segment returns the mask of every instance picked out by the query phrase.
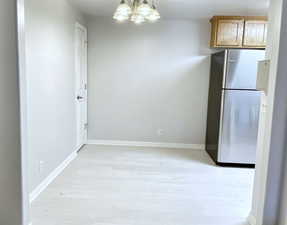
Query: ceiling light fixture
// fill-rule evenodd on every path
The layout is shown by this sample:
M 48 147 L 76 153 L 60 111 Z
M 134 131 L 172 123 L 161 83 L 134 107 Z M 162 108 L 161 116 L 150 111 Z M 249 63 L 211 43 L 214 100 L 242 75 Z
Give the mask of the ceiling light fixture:
M 129 20 L 129 19 L 136 24 L 140 24 L 146 21 L 153 22 L 155 22 L 160 19 L 160 14 L 157 9 L 153 0 L 151 4 L 148 0 L 128 0 L 130 1 L 125 0 L 121 0 L 121 1 L 114 14 L 113 18 L 119 22 L 123 22 Z

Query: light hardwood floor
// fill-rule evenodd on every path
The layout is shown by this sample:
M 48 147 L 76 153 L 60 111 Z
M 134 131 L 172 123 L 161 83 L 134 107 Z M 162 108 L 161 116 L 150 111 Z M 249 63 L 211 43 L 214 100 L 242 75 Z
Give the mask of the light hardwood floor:
M 254 169 L 222 168 L 215 166 L 204 151 L 118 147 L 86 146 L 80 153 L 78 158 L 48 187 L 32 205 L 32 215 L 33 225 L 247 225 L 246 221 L 250 208 Z

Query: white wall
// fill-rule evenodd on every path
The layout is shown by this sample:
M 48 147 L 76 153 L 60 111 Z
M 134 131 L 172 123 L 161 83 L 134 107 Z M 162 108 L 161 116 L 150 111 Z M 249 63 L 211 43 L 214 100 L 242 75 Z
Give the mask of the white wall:
M 111 140 L 157 142 L 185 143 L 190 144 L 205 144 L 205 137 L 207 108 L 210 62 L 210 51 L 209 47 L 210 27 L 208 20 L 165 20 L 152 24 L 145 24 L 138 26 L 130 23 L 118 24 L 108 18 L 95 17 L 89 19 L 88 27 L 89 53 L 89 140 Z M 163 136 L 158 136 L 158 129 L 163 129 Z
M 1 19 L 0 20 L 0 27 L 2 31 L 0 37 L 0 121 L 0 225 L 22 225 L 22 202 L 21 161 L 20 132 L 20 118 L 18 74 L 17 35 L 16 4 L 16 0 L 10 0 L 6 1 L 1 1 L 0 10 Z
M 35 0 L 26 0 L 26 34 L 27 44 L 26 48 L 27 52 L 28 107 L 28 135 L 30 190 L 32 190 L 44 179 L 69 155 L 75 150 L 76 144 L 75 101 L 75 94 L 74 87 L 75 83 L 74 56 L 74 27 L 76 21 L 83 21 L 83 17 L 64 0 L 47 0 L 43 1 Z M 39 160 L 44 162 L 42 173 L 39 171 Z

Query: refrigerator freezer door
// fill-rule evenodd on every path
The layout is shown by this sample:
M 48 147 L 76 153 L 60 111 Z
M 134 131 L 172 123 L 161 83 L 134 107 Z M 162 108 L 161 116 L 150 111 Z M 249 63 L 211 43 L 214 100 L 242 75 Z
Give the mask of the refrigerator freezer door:
M 265 50 L 228 50 L 226 74 L 225 87 L 223 88 L 230 89 L 246 89 L 255 90 L 256 86 L 258 66 L 258 62 L 265 59 Z
M 221 124 L 220 144 L 218 160 L 222 163 L 254 164 L 255 164 L 257 143 L 258 129 L 259 118 L 260 108 L 260 92 L 256 91 L 225 90 L 224 93 L 224 101 L 223 114 Z

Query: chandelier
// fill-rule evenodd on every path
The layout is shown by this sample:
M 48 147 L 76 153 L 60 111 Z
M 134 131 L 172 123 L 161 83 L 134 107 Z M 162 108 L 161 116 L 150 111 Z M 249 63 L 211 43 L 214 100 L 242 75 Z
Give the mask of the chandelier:
M 136 24 L 140 24 L 146 21 L 151 22 L 155 22 L 160 19 L 160 15 L 157 9 L 156 8 L 154 1 L 150 2 L 147 0 L 121 0 L 120 4 L 116 10 L 113 17 L 116 21 L 123 22 L 129 20 L 130 20 Z

